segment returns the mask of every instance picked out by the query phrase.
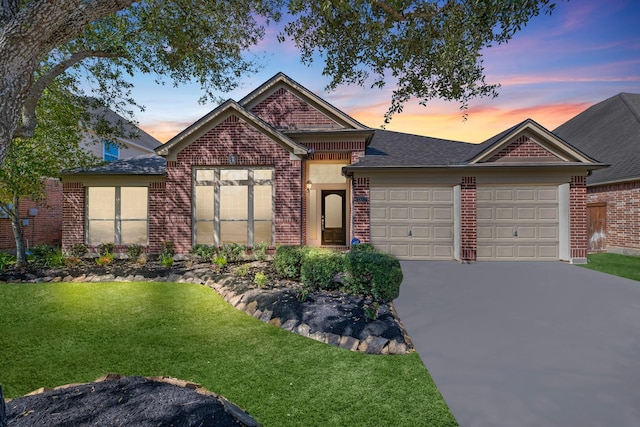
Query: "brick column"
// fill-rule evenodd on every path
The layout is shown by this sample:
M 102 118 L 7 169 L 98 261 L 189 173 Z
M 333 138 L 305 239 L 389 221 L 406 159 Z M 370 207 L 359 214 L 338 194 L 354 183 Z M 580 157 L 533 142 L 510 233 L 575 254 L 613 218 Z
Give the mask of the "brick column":
M 363 243 L 370 243 L 370 195 L 369 178 L 363 177 L 358 178 L 353 178 L 353 206 L 352 210 L 353 222 L 353 227 L 351 233 L 353 237 L 357 238 Z
M 571 261 L 582 262 L 586 260 L 588 245 L 587 231 L 586 192 L 586 176 L 573 176 L 570 185 L 570 237 Z
M 85 243 L 85 188 L 81 182 L 63 182 L 63 203 L 62 226 L 62 251 L 68 251 L 74 244 Z
M 149 232 L 148 241 L 148 253 L 160 253 L 162 243 L 165 239 L 166 233 L 165 225 L 166 191 L 166 182 L 151 182 L 149 186 L 149 194 L 148 217 L 149 222 L 148 227 Z
M 476 177 L 462 177 L 461 184 L 461 200 L 460 204 L 461 216 L 461 262 L 475 262 L 477 258 L 477 218 L 476 185 Z

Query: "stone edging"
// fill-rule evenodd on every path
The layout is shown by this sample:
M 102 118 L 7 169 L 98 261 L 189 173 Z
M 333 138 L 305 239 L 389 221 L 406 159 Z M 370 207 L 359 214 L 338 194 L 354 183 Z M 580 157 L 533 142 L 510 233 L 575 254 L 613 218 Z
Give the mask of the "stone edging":
M 267 309 L 263 310 L 259 309 L 256 301 L 248 301 L 247 293 L 236 294 L 233 289 L 225 285 L 234 277 L 229 276 L 218 281 L 214 280 L 209 272 L 202 271 L 204 275 L 197 275 L 198 271 L 189 271 L 183 275 L 173 273 L 168 276 L 162 276 L 147 278 L 140 275 L 131 275 L 124 277 L 111 274 L 103 275 L 83 275 L 76 277 L 69 276 L 41 277 L 30 280 L 25 283 L 91 282 L 113 282 L 148 281 L 163 282 L 192 283 L 204 285 L 214 290 L 227 302 L 237 309 L 264 322 L 288 331 L 331 345 L 345 349 L 370 354 L 406 354 L 414 351 L 413 345 L 391 302 L 387 303 L 390 309 L 403 333 L 404 343 L 378 336 L 369 336 L 364 341 L 348 335 L 342 336 L 326 332 L 311 332 L 310 326 L 293 319 L 284 320 L 272 317 L 272 311 Z

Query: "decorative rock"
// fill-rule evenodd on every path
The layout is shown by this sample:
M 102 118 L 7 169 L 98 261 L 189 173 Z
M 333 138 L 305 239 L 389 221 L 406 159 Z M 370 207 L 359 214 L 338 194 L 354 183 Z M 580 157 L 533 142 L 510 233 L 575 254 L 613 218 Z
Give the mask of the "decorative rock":
M 380 354 L 382 350 L 389 340 L 385 338 L 374 336 L 368 336 L 365 341 L 361 341 L 358 347 L 358 351 L 364 352 L 370 354 Z
M 101 281 L 107 282 L 109 281 L 113 281 L 115 278 L 116 277 L 112 274 L 110 274 L 102 276 Z
M 263 310 L 258 309 L 253 313 L 253 317 L 259 319 L 261 318 L 263 312 L 261 311 Z
M 339 347 L 353 351 L 357 351 L 360 343 L 360 341 L 352 337 L 346 336 L 342 336 L 340 339 L 339 343 Z
M 339 344 L 341 337 L 342 336 L 331 333 L 327 332 L 328 333 L 325 333 L 325 342 L 328 344 L 335 346 L 339 346 Z
M 294 319 L 289 319 L 283 324 L 282 324 L 281 328 L 290 332 L 292 332 L 294 329 L 298 324 L 298 320 Z
M 280 326 L 281 328 L 281 319 L 279 318 L 272 318 L 268 323 L 279 328 Z
M 65 278 L 65 281 L 80 282 L 86 281 L 86 278 L 87 276 L 83 274 L 84 275 L 82 275 L 78 277 L 74 278 L 70 276 L 68 276 L 66 277 Z M 66 281 L 67 277 L 70 279 Z
M 229 303 L 235 307 L 237 307 L 238 303 L 240 303 L 241 299 L 242 299 L 242 295 L 237 295 L 235 296 L 229 300 L 228 301 Z
M 325 342 L 326 338 L 324 333 L 320 331 L 315 331 L 317 332 L 310 333 L 309 338 L 316 340 L 316 341 Z
M 52 282 L 57 283 L 62 281 L 62 277 L 58 276 L 57 276 L 52 279 Z
M 267 322 L 271 319 L 272 315 L 273 312 L 270 310 L 265 310 L 259 318 L 262 321 L 266 323 Z
M 300 335 L 308 337 L 309 335 L 310 329 L 309 325 L 308 325 L 304 323 L 300 323 L 294 330 L 294 332 Z
M 243 311 L 245 311 L 247 306 L 246 303 L 242 302 L 239 303 L 239 304 L 235 306 L 238 310 Z
M 245 311 L 248 315 L 253 316 L 257 308 L 257 301 L 252 301 L 252 302 L 248 304 L 245 310 Z

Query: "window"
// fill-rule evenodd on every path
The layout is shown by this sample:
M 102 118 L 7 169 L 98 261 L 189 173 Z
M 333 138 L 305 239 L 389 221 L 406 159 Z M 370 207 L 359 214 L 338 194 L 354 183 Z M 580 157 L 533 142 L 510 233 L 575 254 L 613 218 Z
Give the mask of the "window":
M 195 174 L 194 197 L 194 240 L 196 244 L 212 244 L 219 245 L 228 243 L 253 244 L 261 242 L 273 243 L 273 170 L 262 168 L 236 168 L 232 169 L 196 169 Z
M 119 147 L 117 144 L 107 140 L 103 140 L 103 159 L 108 162 L 112 162 L 119 159 Z
M 88 187 L 87 192 L 87 244 L 111 243 L 118 244 L 147 244 L 148 238 L 148 187 Z

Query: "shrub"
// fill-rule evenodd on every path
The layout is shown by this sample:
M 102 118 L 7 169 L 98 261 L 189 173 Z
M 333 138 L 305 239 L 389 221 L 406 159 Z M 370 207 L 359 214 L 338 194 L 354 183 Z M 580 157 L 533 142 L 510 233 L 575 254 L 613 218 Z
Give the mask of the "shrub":
M 314 248 L 307 251 L 302 261 L 300 272 L 301 280 L 304 285 L 312 288 L 331 289 L 337 288 L 339 284 L 332 281 L 335 275 L 343 271 L 345 262 L 345 255 L 339 252 L 327 249 Z
M 212 263 L 215 269 L 221 270 L 227 265 L 227 261 L 225 257 L 221 255 L 220 255 L 213 258 Z
M 284 278 L 299 280 L 301 276 L 301 267 L 302 261 L 305 255 L 310 249 L 310 248 L 302 246 L 279 246 L 274 257 L 274 267 L 278 275 Z
M 110 252 L 106 252 L 105 254 L 100 256 L 96 259 L 96 263 L 101 266 L 106 266 L 112 263 L 114 259 L 114 257 Z
M 115 245 L 112 243 L 103 243 L 98 246 L 98 252 L 100 256 L 103 256 L 107 254 L 113 254 L 115 250 Z
M 262 261 L 266 260 L 266 254 L 268 247 L 268 243 L 264 242 L 260 242 L 253 245 L 253 252 L 256 257 L 257 260 Z
M 355 251 L 348 254 L 345 264 L 345 268 L 347 275 L 346 281 L 349 291 L 371 297 L 376 300 L 385 301 L 390 301 L 396 298 L 399 294 L 400 285 L 403 279 L 403 275 L 399 261 L 390 254 L 375 252 Z
M 47 261 L 47 257 L 51 255 L 55 250 L 49 245 L 44 244 L 42 245 L 36 245 L 32 246 L 29 250 L 32 256 L 35 263 L 41 265 L 46 265 Z
M 218 252 L 217 248 L 213 245 L 197 244 L 191 248 L 190 253 L 196 256 L 201 262 L 206 261 L 210 261 L 214 259 Z
M 350 252 L 378 252 L 377 250 L 372 244 L 368 243 L 361 243 L 353 245 L 352 245 L 350 249 Z
M 70 256 L 65 258 L 64 258 L 63 262 L 65 266 L 76 266 L 80 264 L 81 262 L 81 258 L 76 256 Z
M 15 257 L 12 255 L 8 253 L 4 252 L 0 252 L 0 272 L 4 271 L 8 266 L 14 264 L 15 262 Z
M 127 255 L 130 260 L 134 261 L 138 259 L 142 254 L 144 250 L 144 247 L 140 245 L 136 244 L 132 244 L 127 247 Z
M 245 250 L 246 249 L 244 245 L 240 245 L 236 243 L 230 243 L 222 246 L 221 251 L 220 249 L 220 254 L 225 257 L 228 262 L 234 262 L 238 261 L 240 257 Z
M 59 248 L 54 249 L 52 248 L 50 253 L 47 254 L 45 258 L 45 265 L 51 268 L 55 267 L 59 267 L 65 265 L 65 258 L 63 254 L 61 249 Z
M 161 246 L 161 256 L 163 255 L 173 257 L 175 254 L 175 246 L 173 242 L 169 241 L 164 241 Z
M 378 318 L 379 312 L 379 303 L 376 301 L 370 303 L 364 304 L 363 309 L 365 316 L 368 320 L 375 320 Z
M 268 278 L 263 272 L 259 272 L 255 274 L 254 278 L 254 282 L 259 288 L 263 288 L 268 282 Z
M 251 264 L 247 263 L 236 268 L 235 273 L 236 276 L 240 277 L 244 277 L 248 275 Z
M 88 249 L 86 245 L 82 243 L 77 243 L 72 246 L 69 251 L 69 255 L 72 257 L 80 258 L 84 257 L 87 253 Z
M 174 261 L 173 256 L 168 254 L 161 254 L 159 257 L 159 261 L 162 266 L 169 267 L 173 265 Z

